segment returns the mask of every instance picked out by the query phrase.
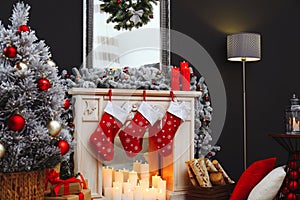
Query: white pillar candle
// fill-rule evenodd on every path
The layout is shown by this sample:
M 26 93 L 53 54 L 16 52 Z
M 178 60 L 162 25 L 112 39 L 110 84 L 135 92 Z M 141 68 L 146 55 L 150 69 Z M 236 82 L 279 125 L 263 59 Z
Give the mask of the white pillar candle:
M 111 169 L 107 167 L 103 167 L 102 170 L 102 184 L 103 188 L 108 187 L 112 187 L 112 169 Z
M 139 180 L 139 185 L 140 185 L 142 189 L 146 189 L 149 188 L 149 181 L 147 180 Z
M 161 177 L 157 175 L 153 175 L 155 176 L 152 176 L 152 186 L 156 188 L 158 188 L 158 183 L 161 179 Z
M 158 192 L 157 191 L 156 199 L 159 200 L 166 200 L 166 193 L 164 193 L 160 188 Z
M 113 200 L 121 200 L 122 198 L 121 199 L 122 195 L 122 191 L 121 188 L 117 187 L 114 187 L 112 191 L 113 195 L 111 196 L 113 196 Z
M 134 198 L 133 193 L 134 192 L 130 191 L 128 192 L 127 192 L 123 194 L 122 195 L 122 200 L 133 200 L 133 196 Z
M 132 185 L 128 180 L 127 182 L 123 182 L 123 193 L 125 193 L 129 191 L 133 191 Z
M 138 178 L 140 178 L 140 167 L 141 163 L 139 161 L 135 161 L 133 164 L 133 171 L 137 172 Z
M 161 200 L 165 200 L 166 198 L 166 180 L 164 180 L 160 179 L 158 182 L 158 189 L 162 192 L 159 194 L 159 198 L 157 199 Z
M 144 192 L 142 193 L 143 195 L 143 200 L 155 200 L 156 198 L 156 194 L 154 190 L 148 188 L 142 191 Z
M 133 171 L 136 171 L 138 174 L 140 171 L 140 167 L 141 163 L 139 161 L 135 161 L 133 164 Z
M 156 187 L 162 190 L 162 192 L 166 193 L 166 180 L 164 180 L 160 179 L 158 182 L 158 187 Z
M 140 179 L 144 179 L 142 180 L 148 179 L 149 181 L 149 164 L 145 163 L 144 164 L 140 164 Z
M 113 184 L 113 188 L 117 188 L 115 187 L 122 188 L 123 187 L 122 182 L 114 181 Z
M 128 179 L 130 183 L 134 186 L 138 185 L 137 184 L 138 177 L 137 172 L 133 171 L 130 171 L 129 174 L 129 178 Z
M 113 195 L 112 197 L 113 193 L 113 188 L 111 187 L 105 187 L 104 189 L 104 193 L 105 199 L 109 200 L 113 200 Z
M 124 182 L 123 176 L 124 178 L 123 173 L 120 169 L 119 171 L 115 171 L 114 177 L 114 181 L 116 182 L 120 182 L 120 183 Z
M 126 182 L 128 181 L 129 175 L 129 171 L 125 169 L 122 170 L 123 174 L 123 181 Z
M 140 186 L 135 186 L 134 193 L 134 200 L 143 200 L 143 194 L 142 190 Z

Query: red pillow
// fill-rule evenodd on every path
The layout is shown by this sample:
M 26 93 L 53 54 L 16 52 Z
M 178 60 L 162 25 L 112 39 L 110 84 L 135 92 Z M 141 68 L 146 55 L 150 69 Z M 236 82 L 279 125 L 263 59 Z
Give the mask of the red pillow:
M 274 157 L 275 158 L 270 158 L 262 160 L 257 161 L 253 163 L 244 171 L 236 184 L 236 185 L 231 195 L 230 200 L 243 200 L 247 199 L 248 196 L 253 188 L 271 171 L 272 171 L 276 162 L 276 158 Z

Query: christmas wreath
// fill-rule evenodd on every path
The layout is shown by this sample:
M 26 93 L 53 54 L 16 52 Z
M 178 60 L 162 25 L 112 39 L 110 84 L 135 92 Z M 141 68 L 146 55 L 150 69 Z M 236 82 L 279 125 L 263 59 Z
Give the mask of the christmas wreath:
M 123 29 L 127 29 L 131 30 L 133 27 L 138 28 L 148 23 L 153 17 L 153 7 L 152 3 L 156 5 L 158 0 L 99 0 L 103 3 L 100 4 L 100 8 L 101 10 L 110 14 L 109 18 L 107 19 L 107 23 L 118 23 L 113 27 L 118 30 Z

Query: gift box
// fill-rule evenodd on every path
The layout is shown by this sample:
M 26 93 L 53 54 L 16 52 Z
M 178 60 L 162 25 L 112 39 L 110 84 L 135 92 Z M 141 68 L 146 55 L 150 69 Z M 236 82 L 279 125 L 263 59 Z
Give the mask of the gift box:
M 51 195 L 54 196 L 56 195 L 57 196 L 65 195 L 70 194 L 78 194 L 82 191 L 82 187 L 80 183 L 78 182 L 72 182 L 70 183 L 63 184 L 59 186 L 58 185 L 59 189 L 55 191 L 57 192 L 54 192 L 56 187 L 58 186 L 56 185 L 51 185 Z
M 76 194 L 65 195 L 57 196 L 46 196 L 45 195 L 44 200 L 91 200 L 91 190 L 89 189 L 84 189 L 80 192 L 82 193 Z

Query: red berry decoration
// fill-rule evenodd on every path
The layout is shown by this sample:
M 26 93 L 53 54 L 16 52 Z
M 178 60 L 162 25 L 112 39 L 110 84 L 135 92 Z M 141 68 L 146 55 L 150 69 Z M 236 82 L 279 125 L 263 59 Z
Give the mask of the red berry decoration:
M 68 142 L 67 142 L 64 140 L 60 140 L 57 145 L 60 149 L 62 155 L 66 154 L 68 152 L 70 147 L 69 146 Z
M 22 32 L 30 32 L 30 28 L 26 25 L 22 25 L 18 27 L 18 33 L 20 34 Z
M 17 51 L 15 47 L 11 46 L 8 46 L 4 49 L 3 54 L 4 56 L 8 58 L 12 58 L 16 57 L 17 53 Z
M 14 115 L 13 115 L 8 119 L 7 124 L 8 128 L 14 131 L 19 131 L 23 129 L 25 125 L 25 119 L 23 118 L 24 117 L 18 114 Z
M 288 171 L 289 177 L 289 178 L 294 180 L 298 179 L 299 176 L 298 171 L 294 170 L 293 170 L 289 172 Z
M 49 80 L 45 78 L 42 78 L 38 80 L 38 87 L 41 91 L 45 91 L 49 89 L 51 86 L 50 81 Z
M 70 105 L 70 101 L 67 99 L 65 99 L 63 108 L 66 110 L 69 109 Z
M 297 162 L 293 160 L 288 163 L 288 167 L 291 169 L 296 169 L 297 167 Z
M 297 200 L 296 194 L 292 193 L 289 193 L 286 198 L 288 200 Z
M 298 189 L 298 182 L 294 180 L 293 180 L 289 182 L 288 187 L 291 191 L 294 191 Z

